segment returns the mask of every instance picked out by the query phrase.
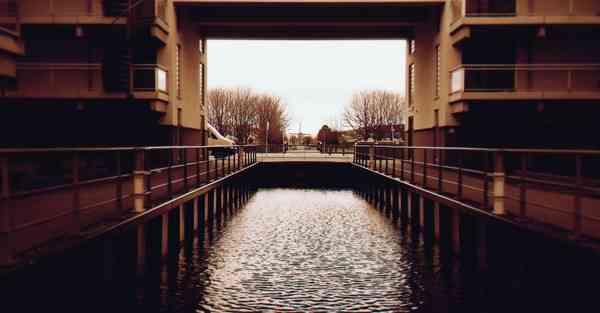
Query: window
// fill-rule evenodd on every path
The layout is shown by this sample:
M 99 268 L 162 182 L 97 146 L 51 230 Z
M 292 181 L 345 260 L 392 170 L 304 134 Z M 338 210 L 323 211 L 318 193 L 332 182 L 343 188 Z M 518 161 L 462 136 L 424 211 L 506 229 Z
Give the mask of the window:
M 408 84 L 409 84 L 408 88 L 409 102 L 409 106 L 411 106 L 414 104 L 415 92 L 415 64 L 411 64 L 409 67 L 408 78 Z
M 176 74 L 176 85 L 177 95 L 180 99 L 182 95 L 182 91 L 181 66 L 181 45 L 177 45 L 176 50 L 176 62 L 175 66 Z
M 435 92 L 435 98 L 438 98 L 440 94 L 441 88 L 441 56 L 440 47 L 438 44 L 435 48 L 435 84 L 434 88 Z

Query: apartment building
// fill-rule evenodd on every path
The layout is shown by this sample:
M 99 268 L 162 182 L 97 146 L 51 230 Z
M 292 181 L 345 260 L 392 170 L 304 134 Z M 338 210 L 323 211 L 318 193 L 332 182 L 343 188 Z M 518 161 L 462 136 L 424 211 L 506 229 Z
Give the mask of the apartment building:
M 439 12 L 431 15 L 429 21 L 416 26 L 414 39 L 409 42 L 407 69 L 407 87 L 409 102 L 409 144 L 421 145 L 574 148 L 600 148 L 598 117 L 600 110 L 600 0 L 447 0 Z
M 0 146 L 19 147 L 166 145 L 197 145 L 206 143 L 203 130 L 206 81 L 206 42 L 193 28 L 185 12 L 177 12 L 171 1 L 162 0 L 0 0 L 0 134 Z

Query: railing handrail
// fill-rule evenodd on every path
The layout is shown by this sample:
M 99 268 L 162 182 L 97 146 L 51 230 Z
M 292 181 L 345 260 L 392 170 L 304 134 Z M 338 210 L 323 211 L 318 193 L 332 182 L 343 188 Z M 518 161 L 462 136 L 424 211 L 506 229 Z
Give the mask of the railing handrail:
M 58 62 L 18 62 L 17 65 L 17 69 L 40 70 L 79 70 L 102 69 L 102 63 L 98 63 L 72 62 L 64 62 L 66 63 Z
M 362 144 L 360 145 L 356 145 L 357 148 L 368 148 L 372 146 L 379 148 L 388 148 L 405 149 L 416 150 L 420 149 L 429 150 L 461 151 L 485 152 L 518 153 L 541 154 L 557 154 L 580 155 L 600 155 L 600 150 L 582 149 L 531 149 L 509 148 L 485 148 L 463 147 L 442 147 L 420 146 L 404 146 L 382 145 L 372 144 L 374 145 L 368 145 Z
M 572 69 L 583 70 L 595 70 L 600 69 L 600 63 L 562 63 L 564 64 L 556 63 L 517 63 L 513 64 L 462 64 L 450 69 L 450 73 L 454 72 L 461 69 L 495 70 L 502 69 L 511 70 L 515 69 L 517 70 L 521 69 L 528 70 L 568 70 Z
M 51 148 L 0 148 L 0 154 L 34 153 L 52 153 L 75 152 L 105 152 L 128 151 L 137 151 L 164 150 L 171 149 L 175 150 L 190 149 L 202 149 L 209 148 L 207 149 L 220 148 L 234 148 L 257 147 L 254 145 L 210 145 L 208 146 L 157 146 L 135 147 L 103 147 L 93 148 L 89 147 L 85 148 L 71 148 L 67 147 Z

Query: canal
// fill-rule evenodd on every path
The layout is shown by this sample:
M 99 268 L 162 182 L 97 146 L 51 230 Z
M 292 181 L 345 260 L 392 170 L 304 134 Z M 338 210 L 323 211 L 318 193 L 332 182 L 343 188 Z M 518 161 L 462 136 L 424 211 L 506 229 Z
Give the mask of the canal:
M 163 266 L 160 301 L 161 312 L 487 312 L 562 311 L 585 312 L 592 308 L 585 304 L 593 298 L 585 292 L 580 293 L 580 279 L 570 279 L 563 275 L 573 269 L 547 272 L 545 264 L 539 264 L 539 272 L 524 263 L 491 273 L 484 273 L 453 258 L 447 258 L 434 246 L 426 247 L 419 236 L 397 225 L 350 189 L 263 188 L 258 190 L 249 203 L 225 224 L 199 237 L 189 251 L 182 250 L 176 262 Z M 514 259 L 520 257 L 515 249 Z
M 448 252 L 441 243 L 428 243 L 421 231 L 390 217 L 390 213 L 367 202 L 358 185 L 390 186 L 386 183 L 342 165 L 337 167 L 270 165 L 256 168 L 249 176 L 256 182 L 246 204 L 230 211 L 227 218 L 217 219 L 199 228 L 190 239 L 169 248 L 169 253 L 158 262 L 145 264 L 144 274 L 140 276 L 135 269 L 135 236 L 126 232 L 107 238 L 100 238 L 76 249 L 57 254 L 2 280 L 0 293 L 8 312 L 323 312 L 597 312 L 598 257 L 558 243 L 541 236 L 513 230 L 508 226 L 489 222 L 488 265 L 482 269 L 466 249 L 461 257 Z M 152 221 L 144 226 L 150 233 L 156 223 Z

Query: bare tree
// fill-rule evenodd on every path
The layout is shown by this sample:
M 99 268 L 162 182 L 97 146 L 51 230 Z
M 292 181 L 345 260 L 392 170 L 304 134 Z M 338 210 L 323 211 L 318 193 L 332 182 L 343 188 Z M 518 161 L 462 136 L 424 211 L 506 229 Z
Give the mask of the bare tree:
M 251 137 L 255 137 L 261 142 L 265 142 L 267 123 L 269 123 L 269 141 L 278 143 L 283 142 L 283 133 L 289 124 L 289 118 L 287 114 L 286 106 L 282 102 L 281 98 L 268 94 L 260 94 L 249 88 L 217 88 L 209 91 L 209 105 L 207 113 L 209 123 L 215 127 L 222 135 L 232 135 L 236 137 L 240 143 L 246 144 Z
M 383 90 L 374 90 L 370 91 L 362 91 L 354 94 L 351 101 L 345 109 L 343 116 L 344 121 L 348 127 L 356 131 L 363 139 L 367 139 L 372 135 L 377 139 L 381 139 L 384 135 L 385 130 L 387 127 L 401 124 L 403 120 L 405 109 L 405 103 L 404 99 L 400 94 Z

